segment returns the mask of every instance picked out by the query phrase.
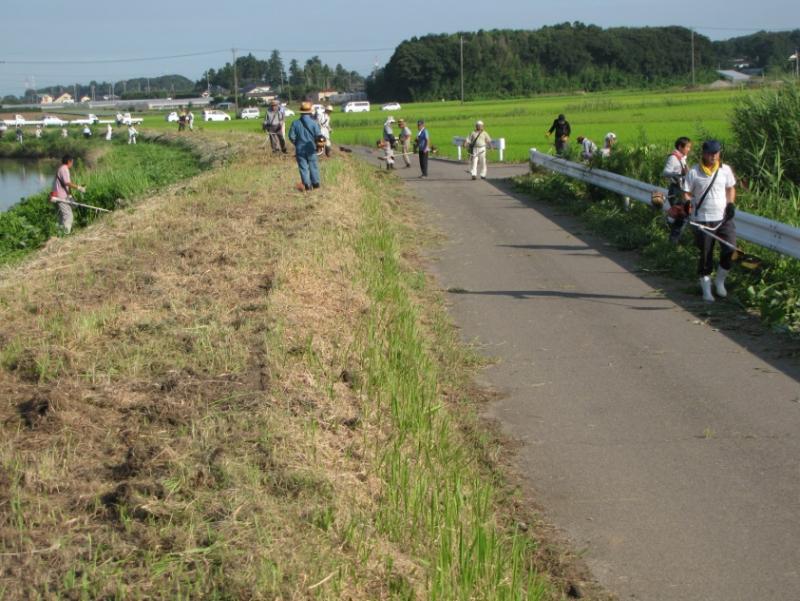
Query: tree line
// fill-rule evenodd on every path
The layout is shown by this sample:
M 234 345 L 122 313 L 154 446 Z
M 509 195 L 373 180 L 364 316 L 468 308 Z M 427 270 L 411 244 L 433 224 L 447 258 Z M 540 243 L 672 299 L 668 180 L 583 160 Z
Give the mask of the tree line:
M 420 101 L 461 98 L 461 59 L 463 50 L 464 95 L 466 99 L 522 96 L 540 93 L 579 90 L 595 91 L 619 88 L 641 88 L 690 83 L 692 75 L 692 56 L 694 52 L 694 79 L 696 83 L 707 83 L 717 79 L 716 68 L 726 67 L 735 54 L 754 52 L 760 58 L 754 66 L 773 66 L 781 61 L 786 62 L 786 50 L 800 35 L 800 31 L 775 34 L 765 32 L 719 43 L 683 27 L 619 27 L 606 29 L 577 22 L 544 27 L 537 30 L 497 30 L 415 37 L 400 43 L 385 67 L 367 80 L 367 90 L 371 99 L 378 100 Z

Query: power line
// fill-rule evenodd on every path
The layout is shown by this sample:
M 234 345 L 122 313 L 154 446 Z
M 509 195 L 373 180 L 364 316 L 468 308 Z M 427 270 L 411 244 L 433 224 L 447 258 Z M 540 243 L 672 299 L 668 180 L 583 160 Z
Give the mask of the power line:
M 1 60 L 0 64 L 29 65 L 33 65 L 44 64 L 42 65 L 57 64 L 67 65 L 74 64 L 100 64 L 123 63 L 141 62 L 191 57 L 202 56 L 224 53 L 230 50 L 219 50 L 191 53 L 151 57 L 112 59 L 69 60 L 57 59 L 59 60 Z
M 389 48 L 374 48 L 354 49 L 269 49 L 245 48 L 240 48 L 240 50 L 251 52 L 259 52 L 270 53 L 276 50 L 281 53 L 290 54 L 320 54 L 343 53 L 364 53 L 375 52 L 394 51 L 395 47 Z

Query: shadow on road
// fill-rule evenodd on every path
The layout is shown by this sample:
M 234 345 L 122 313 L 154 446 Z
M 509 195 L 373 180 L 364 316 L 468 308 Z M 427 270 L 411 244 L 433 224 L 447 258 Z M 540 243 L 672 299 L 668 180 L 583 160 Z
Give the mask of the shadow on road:
M 572 245 L 499 245 L 503 247 L 522 250 L 563 251 L 592 250 L 598 254 L 572 253 L 584 256 L 604 256 L 622 267 L 650 286 L 660 291 L 665 298 L 692 314 L 698 322 L 713 328 L 789 377 L 800 382 L 800 341 L 791 339 L 786 335 L 771 330 L 755 316 L 734 300 L 717 302 L 710 304 L 704 303 L 692 282 L 682 281 L 654 274 L 642 273 L 637 265 L 639 257 L 636 252 L 618 250 L 609 246 L 600 237 L 585 232 L 586 226 L 578 217 L 560 212 L 558 206 L 536 200 L 528 195 L 515 191 L 510 179 L 486 181 L 493 187 L 519 202 L 519 207 L 535 210 L 583 242 L 586 246 Z M 538 291 L 483 291 L 475 294 L 500 294 L 517 295 L 521 298 L 559 296 L 593 301 L 602 303 L 602 295 L 598 298 L 577 293 Z M 637 310 L 662 310 L 670 307 L 631 307 Z M 634 300 L 661 300 L 657 298 L 637 298 Z M 467 295 L 474 292 L 464 291 Z

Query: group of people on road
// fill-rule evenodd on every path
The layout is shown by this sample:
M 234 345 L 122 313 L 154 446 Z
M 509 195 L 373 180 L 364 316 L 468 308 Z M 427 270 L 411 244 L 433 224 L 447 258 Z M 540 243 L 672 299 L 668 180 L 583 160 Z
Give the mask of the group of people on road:
M 394 169 L 395 159 L 394 151 L 399 150 L 406 168 L 411 168 L 410 156 L 415 153 L 418 155 L 420 169 L 421 173 L 419 177 L 425 179 L 428 175 L 428 159 L 433 149 L 430 140 L 430 136 L 426 127 L 425 121 L 421 119 L 417 121 L 417 134 L 412 143 L 412 133 L 403 117 L 396 121 L 393 116 L 389 116 L 383 126 L 382 136 L 377 145 L 384 153 L 383 159 L 386 163 L 387 169 Z M 394 136 L 393 124 L 397 124 L 399 131 L 397 136 Z

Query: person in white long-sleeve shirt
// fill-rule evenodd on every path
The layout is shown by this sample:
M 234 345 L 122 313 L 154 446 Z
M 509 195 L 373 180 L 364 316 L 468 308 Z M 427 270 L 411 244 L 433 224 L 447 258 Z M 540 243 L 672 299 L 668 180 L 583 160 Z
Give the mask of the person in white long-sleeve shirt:
M 684 201 L 683 188 L 684 181 L 689 170 L 687 159 L 692 147 L 692 141 L 687 137 L 681 137 L 676 140 L 673 151 L 667 159 L 662 175 L 667 180 L 668 186 L 668 192 L 667 199 L 671 207 L 681 207 L 670 212 L 674 216 L 667 216 L 670 223 L 670 233 L 669 240 L 674 244 L 678 243 L 685 224 L 685 218 L 688 214 L 688 203 Z
M 108 123 L 105 138 L 108 141 L 112 141 L 113 129 L 110 123 Z
M 134 146 L 137 142 L 136 141 L 136 136 L 138 135 L 138 131 L 135 128 L 132 123 L 128 125 L 128 144 L 133 144 Z
M 473 180 L 477 179 L 479 164 L 480 166 L 480 175 L 481 179 L 486 179 L 487 171 L 487 164 L 486 157 L 487 149 L 491 146 L 492 142 L 491 138 L 484 128 L 484 123 L 479 119 L 475 124 L 475 128 L 466 139 L 464 143 L 470 154 L 470 175 Z
M 585 160 L 591 160 L 594 156 L 598 149 L 596 144 L 590 139 L 583 136 L 578 136 L 577 139 L 578 142 L 581 146 L 581 157 Z

